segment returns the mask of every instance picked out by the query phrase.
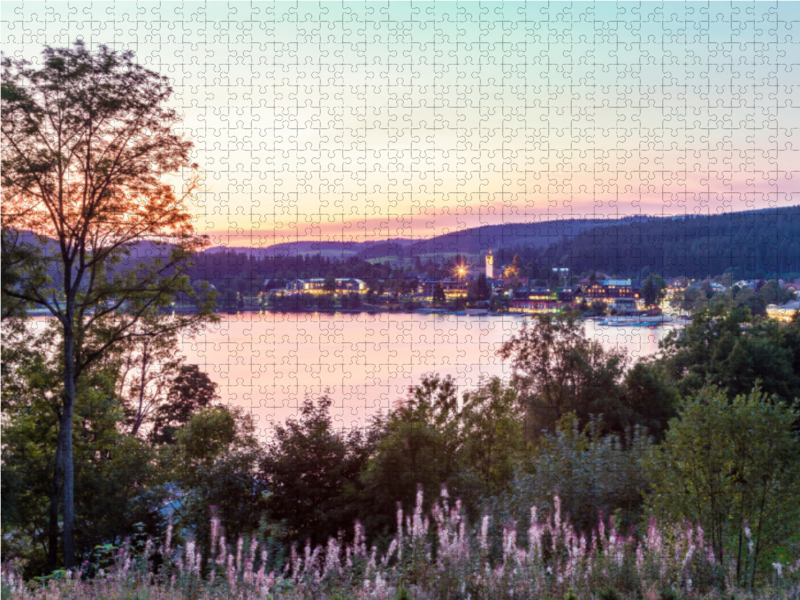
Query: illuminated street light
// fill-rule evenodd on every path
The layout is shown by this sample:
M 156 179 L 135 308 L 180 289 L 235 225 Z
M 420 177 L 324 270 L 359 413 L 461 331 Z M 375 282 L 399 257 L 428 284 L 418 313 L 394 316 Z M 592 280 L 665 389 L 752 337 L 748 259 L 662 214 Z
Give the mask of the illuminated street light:
M 461 282 L 461 278 L 466 274 L 466 270 L 465 266 L 462 264 L 457 266 L 456 269 L 455 269 L 459 284 Z

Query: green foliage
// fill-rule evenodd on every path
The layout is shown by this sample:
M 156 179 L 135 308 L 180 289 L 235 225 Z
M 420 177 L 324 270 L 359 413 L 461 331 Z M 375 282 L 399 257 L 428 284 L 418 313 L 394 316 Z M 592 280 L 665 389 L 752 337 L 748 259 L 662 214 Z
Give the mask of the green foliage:
M 42 245 L 25 241 L 21 233 L 3 226 L 0 235 L 0 246 L 2 250 L 2 260 L 0 260 L 0 279 L 2 294 L 0 308 L 2 320 L 23 318 L 27 315 L 27 310 L 33 306 L 33 302 L 15 295 L 21 293 L 27 281 L 31 281 L 35 287 L 42 287 L 47 284 L 48 275 L 45 268 L 47 262 L 42 255 Z
M 676 415 L 679 398 L 678 390 L 670 381 L 665 371 L 657 364 L 639 361 L 625 374 L 624 393 L 621 401 L 622 407 L 619 413 L 619 423 L 625 427 L 636 425 L 644 426 L 652 436 L 658 441 L 662 439 L 668 425 L 668 421 Z
M 770 279 L 758 292 L 758 296 L 765 305 L 774 304 L 780 305 L 790 301 L 795 298 L 795 292 L 788 288 L 782 287 L 777 279 Z
M 568 414 L 560 421 L 556 432 L 545 435 L 536 446 L 532 455 L 523 462 L 524 470 L 518 470 L 510 488 L 493 502 L 494 511 L 518 522 L 526 522 L 531 506 L 544 507 L 552 506 L 552 494 L 557 493 L 564 511 L 568 513 L 573 524 L 579 531 L 587 532 L 596 527 L 599 512 L 605 515 L 618 514 L 622 524 L 632 525 L 638 521 L 642 500 L 641 491 L 647 482 L 641 463 L 651 445 L 646 433 L 638 427 L 631 430 L 624 439 L 614 435 L 603 436 L 601 422 L 593 419 L 581 432 L 576 416 Z
M 192 143 L 174 131 L 180 116 L 166 104 L 172 92 L 168 79 L 142 67 L 129 52 L 118 53 L 102 45 L 92 52 L 79 40 L 70 48 L 45 48 L 37 66 L 23 59 L 2 58 L 2 145 L 3 230 L 32 231 L 41 248 L 36 254 L 42 265 L 30 269 L 31 258 L 10 247 L 4 234 L 3 259 L 11 259 L 3 278 L 3 301 L 12 298 L 23 305 L 36 304 L 49 311 L 59 322 L 62 337 L 61 364 L 63 385 L 56 408 L 60 420 L 58 469 L 62 471 L 63 538 L 64 565 L 72 569 L 76 559 L 76 470 L 73 425 L 82 379 L 119 346 L 136 337 L 187 329 L 210 317 L 213 298 L 198 299 L 184 272 L 194 251 L 205 245 L 205 239 L 195 234 L 188 203 L 198 184 L 197 165 L 190 161 Z M 142 331 L 143 318 L 169 306 L 178 292 L 197 300 L 198 314 L 174 316 L 169 323 L 153 319 L 156 330 Z M 162 176 L 188 174 L 188 179 L 175 186 L 162 182 Z M 120 267 L 133 253 L 144 257 L 131 268 Z M 53 276 L 39 276 L 47 269 Z
M 649 306 L 658 305 L 665 296 L 666 284 L 665 279 L 656 273 L 650 273 L 642 284 L 640 293 L 645 303 Z
M 470 284 L 469 291 L 470 299 L 473 300 L 485 301 L 490 299 L 491 295 L 491 290 L 488 284 L 486 274 L 482 272 L 478 276 L 476 280 Z
M 620 594 L 614 587 L 606 586 L 599 591 L 597 595 L 598 600 L 621 600 Z
M 672 588 L 665 588 L 660 591 L 659 598 L 661 600 L 680 600 L 680 595 L 677 591 Z
M 506 489 L 512 480 L 514 463 L 522 446 L 522 425 L 515 410 L 517 401 L 515 389 L 503 385 L 501 379 L 493 378 L 472 392 L 466 392 L 463 396 L 461 415 L 462 439 L 459 449 L 460 463 L 464 465 L 460 486 L 463 490 L 467 488 L 481 496 L 495 495 Z
M 525 435 L 527 440 L 537 439 L 543 430 L 553 430 L 557 421 L 565 414 L 574 412 L 582 425 L 588 423 L 592 414 L 604 414 L 608 425 L 614 430 L 622 430 L 626 418 L 621 381 L 627 359 L 619 350 L 605 351 L 597 340 L 588 340 L 583 331 L 582 324 L 574 314 L 568 313 L 553 317 L 548 315 L 540 316 L 531 325 L 527 321 L 520 332 L 503 344 L 498 354 L 505 360 L 511 360 L 512 384 L 517 391 L 520 404 L 525 413 Z
M 751 584 L 757 572 L 771 556 L 778 544 L 800 525 L 800 443 L 792 428 L 797 414 L 757 388 L 746 396 L 737 396 L 731 402 L 719 388 L 703 387 L 699 393 L 682 404 L 679 417 L 671 422 L 664 443 L 650 452 L 645 464 L 652 492 L 647 496 L 647 507 L 657 516 L 667 521 L 681 523 L 685 520 L 702 523 L 718 562 L 730 557 L 734 560 L 736 575 L 740 583 Z
M 268 508 L 270 518 L 285 523 L 291 536 L 302 541 L 309 538 L 316 543 L 321 543 L 342 529 L 349 528 L 355 514 L 355 507 L 351 500 L 360 487 L 358 479 L 370 453 L 371 441 L 356 429 L 348 434 L 335 430 L 329 411 L 332 401 L 324 396 L 314 403 L 307 398 L 301 407 L 298 418 L 289 418 L 285 425 L 275 425 L 275 437 L 261 463 L 261 472 L 269 489 Z
M 404 587 L 400 587 L 397 592 L 396 597 L 395 595 L 395 600 L 413 600 L 408 592 Z
M 252 418 L 237 407 L 216 406 L 200 410 L 178 434 L 175 446 L 165 448 L 168 467 L 173 475 L 168 487 L 178 519 L 177 526 L 204 542 L 210 538 L 209 524 L 211 507 L 221 516 L 221 523 L 225 530 L 242 534 L 258 530 L 261 517 L 265 510 L 265 485 L 258 473 L 258 467 L 263 458 L 263 450 L 255 436 L 255 429 Z
M 425 497 L 436 498 L 443 484 L 450 484 L 452 489 L 456 488 L 455 479 L 462 471 L 459 453 L 460 437 L 460 421 L 456 383 L 452 377 L 424 376 L 421 383 L 411 388 L 408 398 L 392 412 L 385 421 L 378 421 L 374 427 L 381 433 L 376 448 L 362 476 L 365 502 L 364 524 L 376 531 L 386 534 L 394 523 L 394 509 L 397 502 L 408 509 L 413 506 L 418 484 L 422 486 Z
M 444 303 L 446 300 L 446 296 L 443 288 L 440 283 L 436 283 L 433 290 L 432 299 L 433 303 L 436 304 Z
M 3 532 L 3 554 L 27 557 L 29 574 L 51 571 L 58 555 L 48 533 L 54 525 L 57 542 L 58 525 L 50 511 L 50 501 L 53 493 L 56 440 L 58 432 L 57 400 L 61 385 L 57 327 L 52 326 L 39 336 L 28 332 L 19 339 L 5 337 L 3 349 Z M 132 532 L 134 523 L 143 521 L 152 533 L 163 525 L 156 510 L 165 497 L 158 487 L 161 474 L 157 468 L 155 449 L 136 438 L 124 434 L 119 427 L 123 419 L 122 405 L 114 393 L 114 375 L 117 364 L 112 361 L 98 364 L 86 374 L 78 388 L 73 419 L 76 493 L 75 498 L 76 514 L 83 524 L 76 538 L 76 548 L 78 556 L 87 556 L 97 544 L 120 539 Z M 55 494 L 59 492 L 60 480 L 56 480 Z
M 188 424 L 194 414 L 200 410 L 209 407 L 212 402 L 219 399 L 216 390 L 218 386 L 196 365 L 182 365 L 177 376 L 172 382 L 164 403 L 157 408 L 152 429 L 148 437 L 151 442 L 158 444 L 174 444 L 176 440 L 176 434 L 180 428 Z
M 202 463 L 209 464 L 222 450 L 230 447 L 235 444 L 249 445 L 249 439 L 240 440 L 238 436 L 243 419 L 242 409 L 218 406 L 204 409 L 192 417 L 191 421 L 178 433 L 177 442 L 180 465 L 186 472 L 190 472 Z M 252 426 L 247 426 L 246 435 L 251 434 Z
M 782 399 L 790 402 L 800 396 L 800 351 L 794 343 L 798 340 L 795 327 L 787 327 L 770 319 L 752 319 L 746 309 L 735 309 L 729 312 L 720 306 L 712 310 L 701 310 L 694 314 L 691 324 L 679 332 L 670 332 L 661 343 L 662 357 L 659 362 L 684 397 L 697 392 L 706 384 L 713 384 L 725 389 L 730 396 L 749 393 L 759 381 L 764 392 L 777 395 Z
M 606 314 L 607 310 L 607 305 L 603 302 L 599 300 L 594 300 L 588 307 L 589 314 L 593 316 L 602 316 Z

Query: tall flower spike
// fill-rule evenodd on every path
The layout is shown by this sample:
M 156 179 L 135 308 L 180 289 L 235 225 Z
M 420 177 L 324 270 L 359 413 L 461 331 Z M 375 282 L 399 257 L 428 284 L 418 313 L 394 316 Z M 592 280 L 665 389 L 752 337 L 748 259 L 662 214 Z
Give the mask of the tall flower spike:
M 480 546 L 483 552 L 486 552 L 488 549 L 488 530 L 490 517 L 489 515 L 485 515 L 482 520 L 480 539 Z

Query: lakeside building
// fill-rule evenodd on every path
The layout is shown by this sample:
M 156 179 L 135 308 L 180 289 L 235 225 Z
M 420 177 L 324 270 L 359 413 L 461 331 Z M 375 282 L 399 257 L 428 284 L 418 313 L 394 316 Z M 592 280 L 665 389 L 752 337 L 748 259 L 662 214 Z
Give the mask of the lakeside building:
M 562 289 L 538 287 L 534 288 L 517 290 L 509 303 L 509 312 L 527 314 L 555 314 L 571 308 L 576 296 L 580 293 L 580 288 L 562 288 Z
M 771 304 L 766 307 L 766 312 L 767 316 L 773 319 L 789 323 L 800 310 L 800 300 L 794 300 L 782 305 Z
M 597 301 L 604 302 L 608 307 L 619 311 L 632 310 L 643 310 L 645 301 L 640 297 L 640 284 L 639 280 L 621 279 L 608 279 L 591 283 L 582 289 L 582 295 L 585 300 L 590 303 Z
M 325 278 L 312 278 L 308 279 L 298 279 L 288 282 L 284 291 L 288 293 L 301 293 L 318 294 L 329 293 L 324 289 L 325 285 Z M 335 293 L 353 293 L 366 294 L 368 291 L 368 285 L 363 281 L 359 279 L 349 278 L 337 278 L 335 281 Z
M 441 286 L 443 290 L 446 299 L 450 300 L 458 298 L 466 298 L 468 294 L 468 281 L 464 280 L 443 280 L 427 279 L 419 282 L 417 289 L 417 294 L 420 300 L 432 301 L 435 288 L 437 284 Z

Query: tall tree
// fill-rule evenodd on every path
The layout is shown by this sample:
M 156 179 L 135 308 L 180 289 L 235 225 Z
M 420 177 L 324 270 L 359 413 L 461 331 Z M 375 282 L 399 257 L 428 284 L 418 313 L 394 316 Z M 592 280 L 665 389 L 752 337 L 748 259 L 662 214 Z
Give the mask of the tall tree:
M 311 538 L 314 543 L 324 543 L 328 537 L 349 526 L 355 514 L 351 497 L 360 487 L 358 479 L 373 448 L 373 441 L 356 429 L 347 434 L 335 427 L 329 411 L 333 401 L 323 396 L 315 403 L 307 398 L 300 408 L 298 417 L 288 419 L 285 425 L 275 424 L 275 436 L 261 465 L 262 474 L 271 492 L 268 502 L 269 516 L 277 521 L 283 521 L 291 534 L 302 540 Z
M 658 305 L 665 296 L 666 284 L 665 280 L 659 274 L 651 272 L 642 284 L 641 293 L 646 305 L 651 306 Z
M 433 303 L 436 304 L 444 303 L 446 300 L 446 296 L 443 288 L 440 283 L 436 283 L 434 286 L 432 298 Z
M 504 360 L 511 360 L 512 376 L 511 383 L 518 393 L 518 402 L 526 414 L 526 436 L 528 441 L 538 437 L 542 430 L 553 430 L 558 420 L 567 412 L 575 412 L 582 426 L 589 422 L 591 414 L 604 414 L 612 429 L 618 429 L 624 412 L 622 379 L 627 360 L 622 352 L 615 350 L 605 351 L 597 340 L 587 340 L 580 321 L 570 313 L 555 316 L 542 315 L 530 324 L 526 323 L 518 333 L 502 345 L 498 353 Z
M 155 409 L 155 416 L 152 429 L 149 436 L 151 442 L 161 444 L 174 444 L 176 440 L 176 434 L 179 428 L 188 424 L 195 413 L 211 406 L 212 402 L 219 399 L 217 392 L 217 384 L 213 382 L 205 372 L 201 371 L 197 365 L 181 365 L 177 376 L 172 382 L 165 401 Z
M 210 314 L 210 297 L 195 315 L 178 315 L 168 322 L 156 319 L 156 331 L 133 327 L 141 317 L 168 305 L 177 291 L 196 296 L 183 272 L 191 254 L 206 242 L 194 232 L 188 204 L 199 183 L 196 165 L 189 160 L 192 143 L 172 131 L 180 120 L 174 109 L 165 106 L 172 92 L 167 79 L 138 65 L 130 52 L 118 53 L 101 46 L 94 54 L 79 41 L 71 48 L 45 48 L 40 68 L 24 60 L 2 59 L 2 229 L 31 231 L 57 249 L 44 260 L 58 272 L 53 278 L 22 278 L 7 286 L 4 280 L 4 296 L 40 305 L 58 319 L 63 333 L 63 391 L 60 398 L 58 443 L 63 474 L 62 501 L 64 559 L 67 569 L 75 565 L 74 469 L 72 443 L 72 422 L 79 380 L 88 367 L 116 345 L 135 336 L 146 337 L 162 332 L 164 328 L 183 329 Z M 122 260 L 150 255 L 131 268 L 123 269 Z M 169 175 L 175 186 L 161 179 Z

